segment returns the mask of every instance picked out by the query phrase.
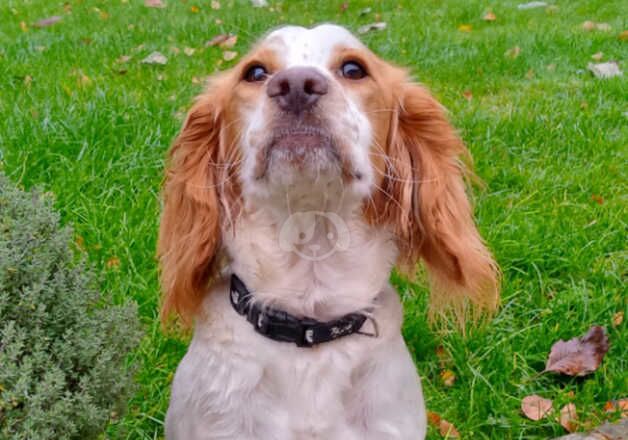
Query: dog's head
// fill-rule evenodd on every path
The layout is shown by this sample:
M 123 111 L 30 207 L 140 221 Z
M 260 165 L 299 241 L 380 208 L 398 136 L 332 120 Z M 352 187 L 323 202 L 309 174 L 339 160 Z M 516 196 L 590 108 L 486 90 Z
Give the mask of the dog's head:
M 430 273 L 434 300 L 438 303 L 468 299 L 481 306 L 494 307 L 497 300 L 497 270 L 474 225 L 471 206 L 465 193 L 465 171 L 460 160 L 468 152 L 448 121 L 443 108 L 426 89 L 409 81 L 407 72 L 380 59 L 343 27 L 323 24 L 314 28 L 284 27 L 268 34 L 235 67 L 213 78 L 205 92 L 195 102 L 171 150 L 165 186 L 165 204 L 161 225 L 159 249 L 165 295 L 164 312 L 176 311 L 185 318 L 193 316 L 211 280 L 221 268 L 222 234 L 234 224 L 248 203 L 282 204 L 289 190 L 309 199 L 336 197 L 346 203 L 358 206 L 365 222 L 389 229 L 396 239 L 399 254 L 398 267 L 413 270 L 418 259 L 423 258 Z M 290 229 L 279 238 L 290 241 Z

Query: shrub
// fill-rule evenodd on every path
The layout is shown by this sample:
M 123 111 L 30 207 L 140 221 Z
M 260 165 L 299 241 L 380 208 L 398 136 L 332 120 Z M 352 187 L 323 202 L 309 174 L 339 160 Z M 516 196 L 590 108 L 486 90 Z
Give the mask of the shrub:
M 140 329 L 135 305 L 115 306 L 98 292 L 97 279 L 83 257 L 72 249 L 72 230 L 60 227 L 58 214 L 52 209 L 50 197 L 37 191 L 23 192 L 12 186 L 6 177 L 0 174 L 0 438 L 37 440 L 44 439 L 89 439 L 99 435 L 113 412 L 120 412 L 132 389 L 133 379 L 127 361 L 129 353 L 139 342 Z

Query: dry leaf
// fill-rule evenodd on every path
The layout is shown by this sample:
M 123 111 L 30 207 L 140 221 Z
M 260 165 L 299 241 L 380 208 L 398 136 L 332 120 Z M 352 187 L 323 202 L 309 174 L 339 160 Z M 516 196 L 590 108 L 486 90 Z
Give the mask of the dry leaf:
M 340 12 L 345 12 L 349 7 L 349 3 L 347 2 L 343 2 L 340 6 Z
M 600 205 L 601 205 L 604 203 L 604 199 L 601 195 L 593 194 L 591 197 L 591 199 Z
M 427 416 L 428 424 L 435 427 L 439 427 L 441 419 L 440 415 L 436 413 L 431 411 L 427 411 Z
M 218 34 L 208 41 L 205 44 L 206 47 L 216 46 L 226 41 L 232 35 L 228 34 Z
M 609 347 L 608 342 L 608 338 L 604 328 L 599 326 L 592 326 L 584 337 L 574 338 L 567 341 L 560 340 L 553 345 L 544 371 L 556 372 L 572 376 L 583 376 L 594 372 L 599 366 Z
M 444 419 L 441 419 L 439 425 L 439 431 L 442 436 L 448 439 L 459 439 L 460 435 L 459 433 L 453 424 Z
M 230 61 L 236 58 L 238 54 L 238 52 L 234 51 L 224 51 L 223 54 L 223 59 L 226 61 Z
M 612 27 L 607 23 L 599 23 L 588 20 L 582 23 L 582 29 L 586 31 L 591 31 L 595 30 L 607 32 L 612 30 Z
M 122 55 L 115 61 L 118 63 L 124 63 L 128 62 L 131 58 L 131 56 L 126 55 Z
M 620 311 L 614 314 L 612 319 L 613 327 L 617 327 L 622 324 L 624 317 L 624 312 L 622 311 Z
M 623 73 L 620 69 L 618 64 L 614 61 L 609 62 L 596 64 L 594 63 L 589 63 L 586 68 L 591 71 L 596 78 L 605 79 L 623 75 Z
M 532 2 L 521 4 L 520 4 L 516 7 L 520 10 L 526 10 L 538 8 L 547 6 L 547 3 L 542 1 L 532 1 Z
M 519 46 L 515 46 L 506 51 L 504 55 L 509 58 L 514 59 L 515 59 L 520 55 L 521 51 L 520 47 Z
M 577 416 L 576 407 L 573 403 L 569 403 L 563 407 L 560 411 L 560 416 L 559 421 L 561 425 L 570 433 L 574 432 L 577 428 L 577 424 L 578 420 Z
M 20 24 L 20 30 L 21 28 L 22 32 L 26 32 L 28 31 L 28 27 L 26 23 L 23 21 L 21 21 Z
M 603 58 L 603 52 L 598 52 L 594 54 L 590 57 L 595 61 L 601 61 Z
M 483 17 L 483 20 L 486 21 L 494 21 L 496 20 L 496 16 L 492 11 L 488 11 Z
M 120 261 L 118 257 L 113 256 L 107 260 L 106 265 L 107 268 L 118 268 L 120 265 Z
M 618 35 L 618 39 L 621 41 L 628 41 L 628 30 L 624 30 Z
M 175 55 L 178 55 L 181 51 L 178 47 L 174 46 L 171 46 L 169 49 L 169 51 Z
M 468 33 L 472 31 L 472 26 L 469 24 L 462 24 L 458 26 L 458 30 L 461 32 L 463 32 Z
M 222 48 L 232 48 L 236 44 L 238 39 L 237 35 L 227 35 L 227 38 L 223 41 L 218 44 Z
M 189 47 L 185 47 L 183 51 L 185 55 L 190 56 L 194 55 L 194 54 L 196 51 L 196 49 Z
M 621 418 L 628 418 L 628 398 L 618 400 L 614 401 L 608 401 L 604 406 L 605 412 L 610 413 L 621 413 Z
M 33 79 L 31 75 L 26 75 L 23 80 L 25 87 L 30 88 L 30 87 L 32 83 Z
M 194 5 L 190 7 L 190 11 L 193 13 L 198 13 L 200 10 L 201 9 L 197 6 Z
M 384 22 L 376 22 L 368 24 L 359 27 L 357 30 L 358 34 L 364 34 L 373 31 L 378 31 L 383 30 L 386 28 L 387 24 Z
M 55 24 L 61 21 L 62 17 L 60 16 L 53 16 L 48 18 L 37 21 L 34 25 L 36 27 L 41 28 L 50 26 Z
M 473 99 L 473 95 L 471 90 L 466 90 L 463 92 L 463 96 L 467 101 L 471 101 Z
M 454 382 L 455 382 L 456 378 L 455 374 L 450 370 L 444 370 L 440 373 L 440 377 L 443 382 L 445 386 L 449 387 L 453 386 Z
M 163 65 L 167 64 L 168 60 L 166 56 L 165 56 L 159 52 L 155 51 L 156 52 L 153 52 L 141 61 L 141 63 L 146 64 L 156 64 Z
M 214 10 L 219 10 L 221 7 L 221 5 L 219 1 L 213 0 L 211 2 L 211 8 Z
M 166 6 L 166 4 L 161 0 L 145 0 L 144 4 L 146 7 L 153 8 L 165 8 Z
M 540 420 L 545 417 L 552 410 L 553 404 L 551 400 L 543 398 L 537 395 L 531 395 L 523 398 L 521 406 L 521 409 L 525 416 L 532 420 L 536 421 Z

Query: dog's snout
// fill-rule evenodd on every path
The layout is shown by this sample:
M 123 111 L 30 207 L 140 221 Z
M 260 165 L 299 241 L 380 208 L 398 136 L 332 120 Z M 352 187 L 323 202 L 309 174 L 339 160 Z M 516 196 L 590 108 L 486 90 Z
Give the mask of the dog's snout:
M 294 67 L 278 72 L 272 77 L 267 86 L 267 95 L 275 100 L 282 110 L 297 114 L 313 107 L 321 96 L 326 94 L 328 90 L 328 82 L 326 78 L 314 68 L 308 67 Z

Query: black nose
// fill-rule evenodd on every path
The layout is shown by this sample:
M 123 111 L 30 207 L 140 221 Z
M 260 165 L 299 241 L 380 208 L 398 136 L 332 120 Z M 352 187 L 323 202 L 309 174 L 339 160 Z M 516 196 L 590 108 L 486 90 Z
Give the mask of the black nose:
M 274 74 L 267 86 L 267 95 L 275 100 L 282 110 L 298 114 L 313 107 L 321 96 L 327 93 L 328 89 L 328 83 L 326 78 L 314 68 L 308 67 L 292 67 Z

